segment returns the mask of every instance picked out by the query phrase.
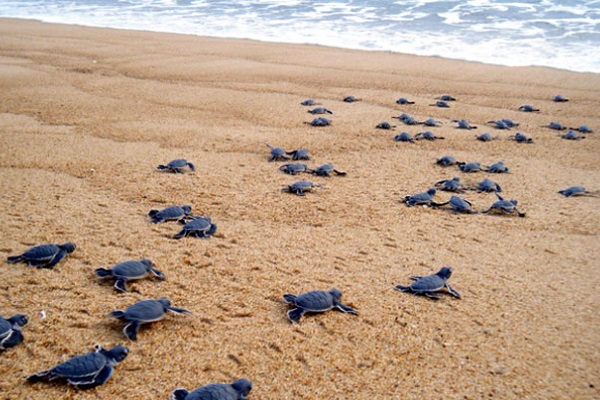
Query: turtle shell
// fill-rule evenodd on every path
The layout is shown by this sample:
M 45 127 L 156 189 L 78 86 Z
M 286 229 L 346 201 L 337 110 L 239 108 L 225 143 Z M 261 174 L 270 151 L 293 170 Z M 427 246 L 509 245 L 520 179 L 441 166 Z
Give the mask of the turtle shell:
M 100 352 L 95 352 L 75 357 L 58 365 L 50 370 L 51 379 L 59 378 L 70 379 L 90 377 L 98 374 L 106 365 L 108 361 L 105 355 Z
M 4 318 L 0 317 L 0 340 L 5 338 L 6 337 L 11 333 L 12 329 L 12 324 Z
M 167 164 L 167 167 L 172 168 L 184 168 L 189 165 L 188 164 L 187 160 L 183 159 L 177 159 L 173 160 Z
M 308 311 L 318 312 L 322 312 L 330 310 L 334 307 L 334 298 L 330 292 L 322 291 L 312 291 L 300 295 L 295 298 L 295 305 Z
M 160 320 L 164 317 L 166 311 L 170 305 L 170 301 L 163 299 L 158 300 L 147 300 L 141 301 L 127 308 L 124 313 L 124 319 L 131 321 L 148 322 L 152 322 Z
M 121 263 L 115 266 L 111 270 L 111 275 L 117 278 L 136 279 L 140 279 L 144 277 L 148 274 L 148 268 L 152 264 L 150 260 L 144 260 L 140 261 L 129 261 Z
M 205 232 L 211 229 L 211 219 L 209 218 L 200 218 L 187 222 L 184 226 L 184 230 L 189 231 L 201 231 Z
M 438 291 L 444 288 L 445 284 L 445 280 L 436 274 L 437 275 L 432 275 L 420 278 L 412 284 L 410 286 L 411 290 L 418 293 L 425 292 L 431 292 Z

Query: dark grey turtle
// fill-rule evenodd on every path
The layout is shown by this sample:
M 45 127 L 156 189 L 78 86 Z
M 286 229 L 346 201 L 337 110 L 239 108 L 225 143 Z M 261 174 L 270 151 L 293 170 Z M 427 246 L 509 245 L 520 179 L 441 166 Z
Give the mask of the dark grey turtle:
M 293 323 L 297 323 L 306 312 L 320 313 L 336 308 L 345 313 L 357 315 L 358 313 L 353 309 L 340 303 L 340 299 L 342 294 L 338 289 L 333 289 L 330 291 L 314 291 L 305 293 L 297 296 L 289 294 L 283 294 L 284 301 L 288 304 L 294 304 L 295 307 L 287 312 L 288 319 Z
M 322 188 L 322 186 L 311 183 L 313 182 L 303 181 L 299 181 L 282 189 L 282 192 L 286 192 L 295 194 L 299 196 L 304 196 L 306 192 L 311 192 L 315 188 Z
M 472 204 L 468 201 L 457 196 L 452 196 L 448 204 L 452 207 L 452 211 L 456 213 L 476 214 L 477 212 L 472 210 Z
M 269 144 L 265 143 L 265 144 L 270 150 L 270 156 L 269 162 L 278 161 L 283 161 L 288 160 L 291 158 L 286 156 L 286 151 L 281 148 L 275 147 L 270 146 Z
M 79 389 L 90 389 L 106 383 L 113 373 L 113 368 L 124 360 L 127 356 L 129 351 L 125 346 L 116 346 L 109 350 L 103 349 L 100 345 L 96 345 L 94 352 L 72 358 L 50 369 L 30 376 L 26 379 L 31 383 L 42 381 L 52 381 L 56 379 L 63 380 Z
M 496 183 L 487 178 L 481 182 L 477 184 L 477 190 L 480 192 L 502 192 L 502 190 L 500 186 Z
M 593 130 L 589 128 L 589 127 L 585 125 L 582 125 L 577 128 L 568 128 L 571 130 L 577 131 L 581 133 L 586 134 L 593 133 Z
M 441 188 L 438 190 L 442 190 L 446 191 L 451 192 L 463 193 L 464 186 L 460 183 L 460 179 L 457 177 L 452 178 L 454 179 L 448 180 L 442 180 L 438 182 L 435 183 L 435 186 Z
M 102 279 L 110 277 L 114 278 L 114 288 L 122 292 L 126 292 L 126 282 L 130 280 L 136 280 L 144 278 L 150 274 L 162 280 L 166 279 L 163 273 L 157 270 L 152 267 L 152 261 L 148 259 L 144 259 L 140 261 L 128 261 L 115 265 L 112 269 L 98 268 L 95 271 L 95 276 Z
M 310 160 L 310 156 L 307 149 L 300 149 L 299 150 L 295 150 L 288 152 L 286 152 L 286 154 L 291 155 L 292 160 Z
M 434 118 L 430 118 L 428 119 L 422 123 L 424 125 L 430 127 L 437 127 L 442 125 L 442 122 L 432 119 Z
M 553 130 L 557 130 L 562 131 L 560 130 L 565 130 L 568 128 L 565 126 L 555 122 L 551 122 L 549 125 L 543 126 Z
M 279 170 L 283 172 L 291 175 L 295 175 L 299 173 L 306 172 L 308 172 L 307 173 L 311 171 L 307 166 L 306 164 L 302 164 L 296 163 L 294 164 L 286 164 L 279 167 Z
M 519 212 L 516 207 L 518 203 L 517 200 L 504 200 L 496 191 L 496 195 L 498 199 L 488 210 L 481 212 L 484 213 L 488 213 L 494 211 L 512 215 L 516 214 L 520 217 L 525 217 L 525 213 Z
M 395 128 L 397 126 L 393 125 L 392 125 L 388 122 L 382 122 L 378 124 L 377 124 L 375 128 L 378 129 L 387 130 L 391 130 Z
M 341 176 L 345 176 L 347 172 L 344 172 L 336 170 L 332 164 L 325 164 L 315 169 L 310 171 L 313 174 L 319 176 L 326 177 L 330 177 L 331 173 L 335 173 L 337 175 Z
M 439 97 L 436 99 L 443 101 L 457 101 L 455 100 L 457 99 L 450 95 L 443 95 Z
M 136 341 L 138 331 L 141 325 L 162 320 L 167 312 L 170 312 L 181 315 L 193 315 L 188 310 L 171 307 L 171 303 L 167 298 L 162 298 L 157 300 L 147 300 L 141 301 L 129 307 L 124 311 L 119 310 L 111 312 L 109 316 L 113 318 L 121 319 L 126 322 L 123 332 L 128 339 L 132 341 Z
M 175 239 L 180 239 L 184 237 L 190 236 L 194 236 L 197 238 L 201 238 L 203 239 L 211 237 L 217 230 L 217 225 L 211 223 L 211 218 L 202 217 L 201 218 L 197 218 L 186 223 L 182 221 L 179 221 L 185 224 L 181 232 L 174 236 Z
M 434 132 L 428 131 L 424 131 L 426 132 L 421 132 L 416 134 L 414 138 L 414 139 L 418 141 L 421 140 L 435 141 L 436 140 L 443 140 L 446 138 L 435 136 Z
M 393 117 L 391 118 L 398 119 L 402 122 L 407 125 L 418 125 L 419 123 L 415 118 L 405 113 L 404 113 L 397 117 Z
M 488 133 L 484 133 L 476 137 L 476 139 L 483 142 L 488 142 L 497 139 L 490 134 Z
M 185 218 L 195 218 L 191 213 L 191 206 L 186 205 L 182 206 L 176 206 L 168 207 L 164 209 L 159 211 L 154 209 L 150 211 L 148 215 L 151 219 L 151 223 L 162 223 L 168 221 L 178 221 L 185 220 Z
M 172 400 L 245 400 L 252 388 L 252 383 L 245 379 L 241 379 L 229 384 L 212 384 L 201 387 L 191 392 L 180 388 L 176 389 L 171 393 L 170 398 Z
M 518 125 L 520 124 L 509 119 L 503 119 L 499 121 L 503 122 L 507 127 L 512 128 L 520 126 Z
M 523 105 L 518 108 L 519 111 L 528 112 L 538 112 L 541 110 L 533 107 L 534 106 L 528 105 Z
M 5 349 L 11 348 L 21 343 L 24 339 L 24 337 L 20 330 L 20 328 L 24 327 L 28 322 L 28 317 L 22 314 L 18 314 L 6 319 L 0 317 L 0 351 L 7 350 Z
M 307 99 L 300 103 L 303 106 L 312 106 L 319 105 L 321 104 L 316 102 L 312 99 Z
M 566 197 L 580 196 L 584 196 L 597 197 L 598 193 L 598 191 L 592 192 L 588 191 L 582 186 L 573 186 L 566 189 L 558 191 L 558 193 Z
M 344 102 L 351 103 L 361 101 L 363 100 L 361 98 L 357 98 L 354 96 L 348 96 L 343 99 Z
M 449 267 L 442 268 L 435 274 L 427 276 L 412 276 L 409 278 L 416 281 L 409 286 L 403 286 L 399 285 L 395 286 L 395 289 L 402 292 L 409 292 L 418 295 L 424 295 L 435 300 L 442 297 L 435 293 L 442 291 L 444 288 L 453 296 L 460 299 L 461 295 L 450 287 L 447 283 L 447 280 L 452 276 L 452 269 Z
M 441 101 L 436 101 L 436 103 L 432 104 L 429 105 L 431 106 L 435 106 L 439 108 L 450 108 L 449 104 L 445 101 L 439 100 Z
M 505 122 L 503 120 L 499 120 L 497 121 L 488 121 L 488 125 L 489 124 L 493 125 L 496 129 L 503 130 L 510 130 L 511 127 Z
M 569 100 L 569 99 L 564 97 L 560 95 L 555 95 L 553 99 L 554 102 L 568 102 Z
M 68 254 L 72 253 L 77 247 L 71 243 L 66 243 L 62 245 L 50 244 L 36 246 L 31 248 L 21 255 L 8 257 L 8 264 L 20 262 L 25 263 L 30 266 L 41 268 L 47 268 L 51 269 L 63 259 Z
M 311 110 L 306 111 L 314 115 L 327 114 L 333 114 L 333 112 L 323 107 L 319 107 Z
M 524 135 L 520 133 L 517 133 L 514 135 L 509 136 L 509 139 L 514 140 L 518 143 L 533 143 L 533 139 L 531 138 L 529 138 Z
M 576 141 L 580 140 L 585 139 L 585 136 L 580 135 L 577 133 L 571 130 L 570 131 L 563 135 L 558 135 L 562 138 L 568 140 L 572 140 Z
M 502 161 L 501 161 L 491 165 L 485 172 L 492 173 L 508 173 L 509 169 L 504 165 Z
M 406 203 L 408 207 L 419 205 L 427 205 L 435 207 L 444 205 L 448 203 L 437 203 L 433 201 L 433 197 L 434 197 L 436 193 L 436 189 L 430 189 L 424 193 L 420 193 L 410 196 L 405 196 L 402 202 Z
M 463 119 L 461 120 L 452 120 L 452 122 L 457 123 L 457 129 L 464 129 L 468 130 L 477 129 L 477 127 L 473 125 L 470 124 L 467 120 Z
M 156 170 L 163 171 L 172 172 L 178 174 L 182 174 L 184 169 L 188 167 L 191 172 L 195 171 L 195 166 L 191 163 L 184 159 L 177 159 L 170 162 L 166 165 L 159 165 Z
M 436 159 L 436 164 L 441 166 L 446 167 L 454 165 L 458 163 L 456 159 L 454 157 L 450 156 L 445 156 L 441 158 L 437 160 Z
M 481 171 L 481 167 L 480 163 L 474 162 L 470 163 L 458 163 L 458 166 L 461 171 L 465 173 L 472 173 Z
M 406 132 L 402 132 L 401 134 L 394 136 L 393 140 L 399 142 L 407 142 L 414 143 L 414 141 L 410 134 L 409 134 Z
M 322 127 L 331 125 L 331 121 L 325 118 L 319 117 L 317 118 L 310 122 L 303 122 L 306 124 L 310 125 L 314 127 Z
M 401 105 L 408 105 L 415 104 L 415 102 L 413 101 L 411 101 L 405 98 L 398 98 L 400 99 L 396 100 L 396 104 Z

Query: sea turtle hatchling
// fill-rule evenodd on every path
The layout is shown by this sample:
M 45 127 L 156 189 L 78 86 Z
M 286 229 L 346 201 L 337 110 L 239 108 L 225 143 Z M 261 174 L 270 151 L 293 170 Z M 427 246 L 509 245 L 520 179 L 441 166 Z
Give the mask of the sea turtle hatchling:
M 548 128 L 550 128 L 549 129 L 562 131 L 567 129 L 567 127 L 559 123 L 553 122 L 550 123 L 550 124 L 543 126 Z
M 541 110 L 533 107 L 534 106 L 528 105 L 523 105 L 519 107 L 518 110 L 524 112 L 538 112 Z
M 463 129 L 468 130 L 477 129 L 477 126 L 471 125 L 467 120 L 463 119 L 461 120 L 452 120 L 453 123 L 457 123 L 457 129 Z
M 583 136 L 571 130 L 569 130 L 566 134 L 562 135 L 558 135 L 562 138 L 568 140 L 578 141 L 579 140 L 585 139 L 585 136 Z
M 585 125 L 582 125 L 577 128 L 569 128 L 570 130 L 577 131 L 581 133 L 586 134 L 593 133 L 593 130 L 589 128 L 589 127 Z
M 409 286 L 403 286 L 399 285 L 395 286 L 395 289 L 402 292 L 409 292 L 418 295 L 424 295 L 435 300 L 442 297 L 435 293 L 443 290 L 444 288 L 453 296 L 460 299 L 461 295 L 450 287 L 447 282 L 452 274 L 452 269 L 449 267 L 443 267 L 435 274 L 427 276 L 411 276 L 410 279 L 416 281 Z
M 496 139 L 498 139 L 494 137 L 489 133 L 484 133 L 478 136 L 476 134 L 476 139 L 483 142 L 488 142 Z
M 310 110 L 306 111 L 309 113 L 314 115 L 327 114 L 333 114 L 333 112 L 323 107 L 317 107 L 317 108 Z
M 290 159 L 291 158 L 286 156 L 286 151 L 281 148 L 277 147 L 273 147 L 266 143 L 265 144 L 270 150 L 270 157 L 269 162 L 280 161 L 285 161 Z
M 516 207 L 518 203 L 517 200 L 504 200 L 496 191 L 496 195 L 498 199 L 488 210 L 482 211 L 482 213 L 488 213 L 493 211 L 512 215 L 516 214 L 520 217 L 525 217 L 525 213 L 519 212 Z
M 162 298 L 157 300 L 143 300 L 129 307 L 124 311 L 119 310 L 111 312 L 109 316 L 113 318 L 121 319 L 126 322 L 123 332 L 128 339 L 132 341 L 136 341 L 138 331 L 141 325 L 162 320 L 167 312 L 170 312 L 181 315 L 193 315 L 188 310 L 171 307 L 171 303 L 167 298 Z
M 439 100 L 440 101 L 436 101 L 436 103 L 432 104 L 429 105 L 431 106 L 435 106 L 439 108 L 450 108 L 450 107 L 447 101 Z
M 165 165 L 159 165 L 156 170 L 163 171 L 172 172 L 176 174 L 184 174 L 183 170 L 188 167 L 191 172 L 195 171 L 195 166 L 191 163 L 184 159 L 175 159 Z
M 338 289 L 333 289 L 330 291 L 312 291 L 297 296 L 290 294 L 283 294 L 284 301 L 288 304 L 293 304 L 295 307 L 287 312 L 288 319 L 293 323 L 297 323 L 306 312 L 320 313 L 336 308 L 345 313 L 357 315 L 358 313 L 353 309 L 340 303 L 340 299 L 342 294 Z
M 13 263 L 22 262 L 34 267 L 51 269 L 63 259 L 68 254 L 72 253 L 77 247 L 71 243 L 66 243 L 62 245 L 50 244 L 36 246 L 31 248 L 21 255 L 8 257 L 7 261 L 9 264 Z
M 112 269 L 98 268 L 95 271 L 95 276 L 102 279 L 110 277 L 114 278 L 114 288 L 122 292 L 126 292 L 126 281 L 142 279 L 151 274 L 161 280 L 165 280 L 166 279 L 163 273 L 152 267 L 152 261 L 148 259 L 144 259 L 140 261 L 128 261 L 115 265 Z
M 477 184 L 476 189 L 480 192 L 487 192 L 485 193 L 494 192 L 502 192 L 501 186 L 487 178 L 481 182 Z
M 462 189 L 466 188 L 460 183 L 460 179 L 457 177 L 452 178 L 454 179 L 448 180 L 442 180 L 438 182 L 435 183 L 435 186 L 441 188 L 438 190 L 442 190 L 444 191 L 462 193 Z
M 569 100 L 569 99 L 564 97 L 561 95 L 555 95 L 553 99 L 554 102 L 568 102 Z
M 103 349 L 100 345 L 96 345 L 94 352 L 72 358 L 50 369 L 30 376 L 26 379 L 31 383 L 42 381 L 52 381 L 56 379 L 60 379 L 80 389 L 90 389 L 104 384 L 113 375 L 113 368 L 124 360 L 127 356 L 129 351 L 125 346 L 116 346 L 109 350 Z
M 311 171 L 306 164 L 302 164 L 296 163 L 294 164 L 286 164 L 279 167 L 279 170 L 287 174 L 294 175 L 299 174 L 297 173 L 307 172 L 307 173 Z
M 452 211 L 455 213 L 476 214 L 478 213 L 472 210 L 472 204 L 468 201 L 457 196 L 452 196 L 448 203 L 452 207 Z
M 394 136 L 393 140 L 397 142 L 404 142 L 415 143 L 413 139 L 410 134 L 406 132 L 403 132 L 399 134 L 395 136 Z
M 458 166 L 461 171 L 465 173 L 472 173 L 481 171 L 481 167 L 480 163 L 476 162 L 473 162 L 469 163 L 458 163 Z
M 310 156 L 309 155 L 308 150 L 304 149 L 297 149 L 299 150 L 295 150 L 285 153 L 291 156 L 292 160 L 310 160 Z
M 504 165 L 502 161 L 493 164 L 484 172 L 491 173 L 507 173 L 509 172 L 509 168 L 508 168 Z
M 229 384 L 212 384 L 198 388 L 191 392 L 184 389 L 179 388 L 171 392 L 170 399 L 173 400 L 246 400 L 246 396 L 248 396 L 252 388 L 252 383 L 245 379 L 241 379 Z
M 423 140 L 432 141 L 439 140 L 443 140 L 446 138 L 439 136 L 435 136 L 434 132 L 428 131 L 424 131 L 426 132 L 421 132 L 416 134 L 414 138 L 414 140 L 418 140 L 416 141 Z
M 336 170 L 332 164 L 325 164 L 315 169 L 310 171 L 313 174 L 319 176 L 326 177 L 330 177 L 332 172 L 339 176 L 344 176 L 348 173 L 342 171 Z
M 378 124 L 377 124 L 375 128 L 377 129 L 386 130 L 391 130 L 397 127 L 394 125 L 392 125 L 388 122 L 382 122 Z
M 533 139 L 531 138 L 529 138 L 521 133 L 520 134 L 519 132 L 514 135 L 509 136 L 509 139 L 512 140 L 516 141 L 518 143 L 533 143 Z
M 441 166 L 446 167 L 458 164 L 462 164 L 463 163 L 458 163 L 456 159 L 454 157 L 450 156 L 445 156 L 441 158 L 436 160 L 436 164 Z
M 405 113 L 404 113 L 397 117 L 392 117 L 392 118 L 400 120 L 402 122 L 407 125 L 419 125 L 420 123 L 413 117 Z
M 432 118 L 428 118 L 430 119 L 425 120 L 422 124 L 429 127 L 437 127 L 442 125 L 442 122 L 436 120 Z
M 184 237 L 190 236 L 194 236 L 197 238 L 201 238 L 203 239 L 211 237 L 217 230 L 217 225 L 213 224 L 210 218 L 204 217 L 200 217 L 202 218 L 197 218 L 188 222 L 180 221 L 180 222 L 185 224 L 183 227 L 182 231 L 175 235 L 173 239 L 180 239 Z
M 454 101 L 458 100 L 454 97 L 446 94 L 439 97 L 436 99 L 443 101 Z
M 28 323 L 28 318 L 26 315 L 18 314 L 6 319 L 0 317 L 0 351 L 2 351 L 20 344 L 24 339 L 24 337 L 20 330 L 23 327 Z
M 437 203 L 433 201 L 433 197 L 434 197 L 436 193 L 436 189 L 433 188 L 424 193 L 420 193 L 408 196 L 405 196 L 402 202 L 406 203 L 408 207 L 420 205 L 426 205 L 435 207 L 444 205 L 448 203 Z
M 416 103 L 413 101 L 411 101 L 405 98 L 398 98 L 400 99 L 396 100 L 396 104 L 401 105 L 411 105 Z
M 322 186 L 314 184 L 308 181 L 299 181 L 282 189 L 282 192 L 286 192 L 295 194 L 299 196 L 304 196 L 306 192 L 311 192 L 315 188 L 323 188 Z
M 558 193 L 566 197 L 583 196 L 597 197 L 598 193 L 598 191 L 592 192 L 588 191 L 582 186 L 572 186 L 568 188 L 563 190 L 558 191 Z
M 510 130 L 511 127 L 505 122 L 503 120 L 500 120 L 496 121 L 488 121 L 487 124 L 493 125 L 496 129 L 503 130 Z
M 363 100 L 361 98 L 357 98 L 354 96 L 346 96 L 343 100 L 344 102 L 351 103 L 361 101 Z
M 312 106 L 319 105 L 321 104 L 316 102 L 312 99 L 307 99 L 299 103 L 303 106 Z
M 154 209 L 149 211 L 148 215 L 151 219 L 151 223 L 161 223 L 169 221 L 178 221 L 185 220 L 185 218 L 195 218 L 191 213 L 191 206 L 186 205 L 182 206 L 174 206 L 168 207 L 162 210 L 156 210 Z
M 310 122 L 304 122 L 304 124 L 306 124 L 310 125 L 314 127 L 322 127 L 331 125 L 331 121 L 328 119 L 321 117 L 319 117 L 314 119 Z

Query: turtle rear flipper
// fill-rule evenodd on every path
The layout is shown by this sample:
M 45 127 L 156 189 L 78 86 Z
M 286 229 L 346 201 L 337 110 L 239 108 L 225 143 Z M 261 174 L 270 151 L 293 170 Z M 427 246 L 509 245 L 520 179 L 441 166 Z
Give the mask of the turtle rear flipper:
M 120 319 L 121 319 L 125 316 L 125 312 L 120 310 L 116 310 L 118 311 L 114 311 L 109 314 L 109 317 Z
M 188 390 L 179 388 L 174 390 L 173 390 L 170 395 L 170 399 L 173 400 L 185 400 L 189 394 L 190 393 Z
M 51 370 L 45 370 L 47 371 L 43 371 L 36 374 L 30 375 L 30 376 L 26 378 L 28 382 L 33 383 L 50 380 L 49 374 L 50 375 L 51 374 Z
M 344 176 L 348 174 L 347 173 L 342 171 L 339 171 L 334 169 L 333 171 L 338 175 L 340 176 Z
M 306 312 L 304 309 L 300 308 L 293 308 L 287 312 L 288 319 L 293 323 L 297 323 L 305 313 Z
M 286 304 L 295 304 L 296 300 L 296 296 L 291 294 L 284 294 L 283 297 Z
M 67 379 L 67 382 L 82 390 L 87 390 L 102 385 L 107 382 L 113 373 L 113 369 L 110 365 L 106 365 L 99 373 L 91 378 L 87 377 L 83 378 L 80 380 L 69 378 L 71 379 Z
M 129 323 L 124 327 L 123 332 L 128 339 L 132 341 L 136 341 L 137 339 L 137 333 L 139 330 L 140 325 L 139 321 L 133 321 Z
M 107 269 L 103 268 L 97 268 L 94 272 L 95 276 L 99 278 L 106 278 L 112 276 L 111 271 Z
M 457 298 L 461 299 L 461 295 L 453 289 L 447 284 L 445 284 L 446 288 L 450 294 Z
M 114 286 L 117 290 L 124 293 L 127 292 L 126 287 L 126 279 L 120 278 L 116 279 L 115 278 Z
M 7 262 L 10 264 L 24 261 L 24 259 L 22 255 L 18 255 L 20 256 L 12 256 L 7 258 Z
M 424 293 L 419 293 L 417 294 L 422 294 L 432 299 L 439 300 L 437 299 L 442 299 L 440 298 L 442 297 L 437 294 L 430 292 L 422 292 Z

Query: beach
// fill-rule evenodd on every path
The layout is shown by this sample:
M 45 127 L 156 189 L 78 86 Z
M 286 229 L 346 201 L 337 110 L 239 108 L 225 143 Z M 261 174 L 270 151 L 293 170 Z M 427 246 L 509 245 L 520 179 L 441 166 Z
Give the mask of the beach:
M 0 206 L 4 211 L 0 242 L 4 259 L 40 244 L 73 242 L 78 248 L 51 270 L 4 263 L 0 271 L 0 314 L 5 318 L 18 313 L 29 315 L 29 324 L 22 328 L 24 342 L 0 355 L 0 397 L 8 399 L 167 398 L 172 390 L 246 378 L 254 384 L 248 399 L 600 399 L 599 269 L 600 197 L 563 197 L 556 192 L 576 184 L 600 191 L 600 75 L 536 67 L 507 67 L 408 55 L 51 24 L 0 18 Z M 527 216 L 451 213 L 448 208 L 408 207 L 400 200 L 455 176 L 470 187 L 488 177 L 502 186 L 502 197 L 518 200 L 518 209 Z M 87 392 L 60 384 L 26 383 L 26 377 L 91 350 L 96 342 L 106 348 L 124 344 L 131 351 L 106 384 Z M 358 316 L 335 311 L 303 317 L 297 325 L 288 322 L 283 294 L 335 289 L 342 291 L 342 303 L 357 310 Z M 161 321 L 142 327 L 134 343 L 122 334 L 123 323 L 107 316 L 141 300 L 164 298 L 193 316 L 169 314 Z M 149 210 L 190 204 L 193 215 L 208 217 L 219 227 L 213 237 L 172 239 L 183 227 L 175 222 L 151 224 Z M 128 283 L 126 294 L 94 276 L 94 269 L 149 258 L 167 280 L 145 279 Z M 278 170 L 286 162 L 270 162 L 266 144 L 287 150 L 308 149 L 310 168 L 329 163 L 348 174 L 326 178 L 308 175 L 291 176 Z M 410 275 L 431 275 L 446 265 L 454 270 L 448 282 L 463 298 L 444 295 L 439 301 L 396 291 L 394 285 L 410 285 Z M 488 165 L 501 161 L 511 170 L 508 174 L 463 173 L 455 166 L 440 168 L 435 161 L 443 156 Z M 330 127 L 313 127 L 305 123 L 315 119 L 300 102 L 311 98 L 333 112 Z M 588 126 L 595 131 L 579 141 L 563 140 L 560 132 L 544 127 L 553 121 L 569 127 Z M 478 211 L 487 210 L 497 199 L 493 193 L 460 193 Z M 175 158 L 193 162 L 196 171 L 178 175 L 155 170 Z M 428 129 L 445 140 L 396 143 L 392 137 L 404 131 L 414 135 Z M 300 197 L 281 190 L 301 179 L 325 186 Z M 406 126 L 394 118 L 405 112 L 421 121 L 433 117 L 442 127 Z M 506 118 L 519 122 L 517 129 L 497 130 L 486 122 Z M 430 106 L 444 93 L 458 98 L 447 109 Z M 529 145 L 508 139 L 518 131 L 534 139 Z M 454 121 L 467 119 L 477 130 L 458 130 Z M 499 139 L 485 143 L 474 139 L 486 131 Z M 392 131 L 374 129 L 383 120 L 398 126 Z M 517 111 L 526 103 L 541 109 L 536 114 Z M 435 199 L 446 202 L 453 194 L 439 191 Z M 394 103 L 400 96 L 416 102 L 411 106 Z M 562 104 L 551 100 L 559 93 L 571 100 Z M 350 104 L 341 100 L 349 94 L 363 100 Z

